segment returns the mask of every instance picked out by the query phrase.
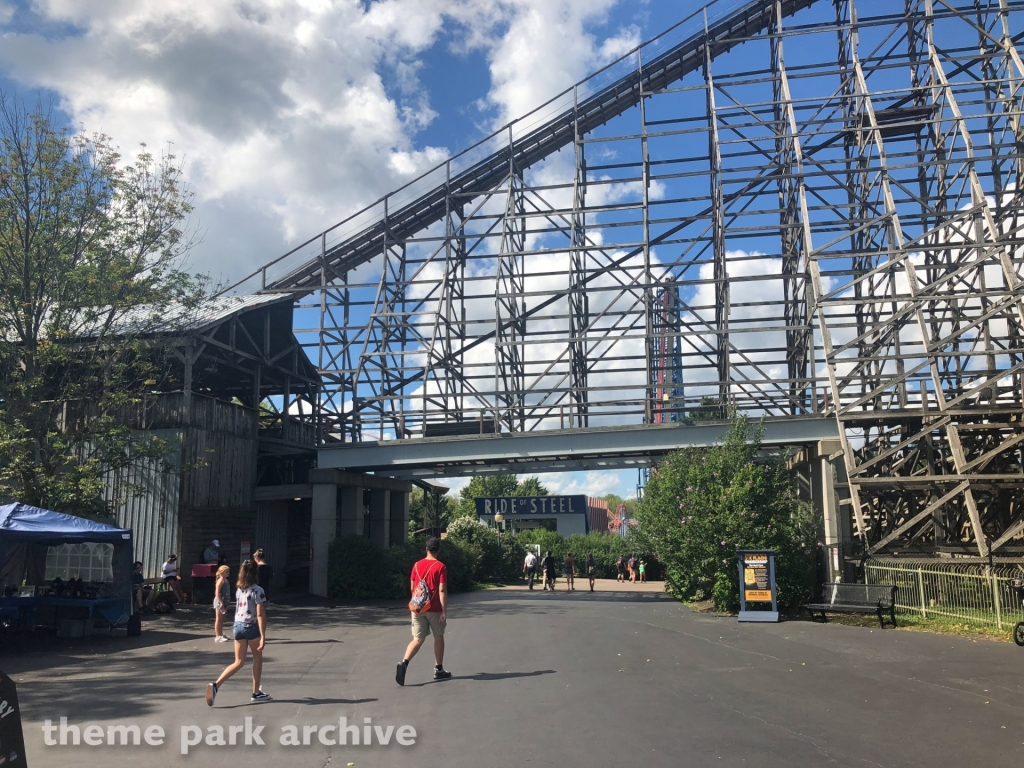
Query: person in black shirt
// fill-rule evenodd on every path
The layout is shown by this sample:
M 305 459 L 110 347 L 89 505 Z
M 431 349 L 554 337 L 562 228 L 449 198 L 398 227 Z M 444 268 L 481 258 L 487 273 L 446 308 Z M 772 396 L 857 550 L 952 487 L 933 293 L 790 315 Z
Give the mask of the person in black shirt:
M 132 592 L 136 611 L 141 610 L 143 605 L 142 594 L 144 584 L 143 569 L 143 563 L 137 560 L 134 564 L 133 572 L 131 576 Z
M 556 567 L 555 561 L 549 549 L 540 563 L 544 572 L 544 591 L 550 587 L 552 593 L 555 589 Z
M 253 554 L 253 561 L 257 564 L 258 578 L 258 584 L 263 590 L 268 601 L 269 597 L 270 582 L 273 577 L 273 568 L 266 562 L 263 548 L 258 548 Z

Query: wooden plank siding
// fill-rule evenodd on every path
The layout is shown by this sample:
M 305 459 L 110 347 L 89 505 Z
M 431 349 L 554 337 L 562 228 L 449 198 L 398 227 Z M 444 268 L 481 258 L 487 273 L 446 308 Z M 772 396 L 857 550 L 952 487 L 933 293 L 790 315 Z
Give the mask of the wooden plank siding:
M 253 497 L 256 479 L 258 421 L 254 409 L 192 395 L 192 407 L 183 433 L 182 458 L 184 470 L 181 474 L 181 551 L 179 555 L 183 579 L 189 587 L 192 564 L 202 561 L 202 553 L 212 540 L 217 539 L 232 571 L 232 580 L 238 574 L 241 542 L 246 541 L 255 546 L 255 507 Z

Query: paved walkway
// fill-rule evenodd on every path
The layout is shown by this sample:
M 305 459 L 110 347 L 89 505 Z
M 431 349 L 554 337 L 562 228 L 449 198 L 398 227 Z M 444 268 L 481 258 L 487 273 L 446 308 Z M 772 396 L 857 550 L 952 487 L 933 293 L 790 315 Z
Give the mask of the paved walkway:
M 637 593 L 664 593 L 664 581 L 653 581 L 641 583 L 619 582 L 614 579 L 595 579 L 595 592 Z M 580 593 L 589 592 L 589 581 L 584 577 L 576 577 L 575 582 L 576 591 Z M 556 584 L 556 592 L 568 591 L 565 576 L 559 575 Z M 523 584 L 512 585 L 500 589 L 514 591 L 529 591 L 527 585 Z M 542 582 L 538 581 L 535 585 L 534 591 L 542 591 Z
M 31 768 L 160 765 L 326 766 L 448 768 L 523 766 L 640 766 L 644 768 L 720 766 L 1017 766 L 1024 754 L 1024 650 L 1006 643 L 797 621 L 773 625 L 737 623 L 735 619 L 694 613 L 657 591 L 525 592 L 520 589 L 489 590 L 453 597 L 448 634 L 450 681 L 432 683 L 429 645 L 411 665 L 405 689 L 394 685 L 394 667 L 409 637 L 407 610 L 398 603 L 329 606 L 311 601 L 272 608 L 265 685 L 275 702 L 250 706 L 245 676 L 227 682 L 213 711 L 202 700 L 204 687 L 231 658 L 231 646 L 210 641 L 205 617 L 178 615 L 147 623 L 142 641 L 91 637 L 77 645 L 8 654 L 1 664 L 19 683 Z M 161 725 L 169 734 L 165 747 L 43 747 L 40 721 L 64 715 L 73 723 Z M 323 746 L 310 730 L 310 746 L 278 746 L 282 727 L 333 726 L 342 715 L 351 724 L 414 727 L 418 734 L 415 746 L 381 746 Z M 266 746 L 196 746 L 187 759 L 180 755 L 180 727 L 243 726 L 246 716 L 263 729 Z

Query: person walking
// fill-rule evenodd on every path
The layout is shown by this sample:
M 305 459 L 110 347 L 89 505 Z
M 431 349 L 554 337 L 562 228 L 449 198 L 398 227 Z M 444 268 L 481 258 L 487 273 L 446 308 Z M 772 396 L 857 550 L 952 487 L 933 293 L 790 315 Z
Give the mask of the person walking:
M 629 559 L 628 563 L 629 581 L 631 583 L 635 583 L 636 577 L 636 572 L 637 560 L 634 554 Z
M 258 548 L 253 554 L 253 559 L 257 566 L 258 583 L 264 591 L 267 600 L 269 603 L 270 582 L 273 577 L 273 567 L 267 563 L 263 548 Z
M 524 575 L 528 575 L 529 581 L 529 589 L 533 590 L 534 581 L 536 576 L 537 558 L 535 554 L 531 551 L 528 551 L 524 563 Z
M 447 615 L 447 567 L 436 557 L 440 547 L 440 540 L 432 536 L 425 544 L 425 557 L 414 564 L 410 576 L 410 582 L 412 598 L 409 604 L 411 614 L 413 639 L 407 647 L 403 659 L 397 666 L 395 682 L 404 687 L 408 664 L 417 653 L 429 634 L 433 634 L 435 665 L 433 680 L 451 679 L 452 674 L 443 667 L 445 645 L 444 638 Z
M 547 550 L 544 557 L 541 562 L 541 566 L 544 574 L 544 591 L 550 589 L 553 593 L 555 589 L 556 569 L 555 562 L 550 550 Z
M 575 563 L 574 558 L 571 552 L 568 552 L 564 560 L 563 567 L 563 571 L 567 581 L 567 591 L 575 591 L 574 583 L 575 567 Z
M 594 590 L 596 574 L 596 564 L 592 553 L 589 553 L 587 559 L 586 568 L 587 576 L 589 580 L 590 591 L 593 592 Z
M 646 583 L 646 570 L 647 564 L 643 556 L 641 556 L 638 567 L 640 583 Z
M 624 557 L 620 555 L 617 560 L 616 564 L 617 570 L 617 582 L 625 582 L 626 565 Z
M 229 638 L 223 635 L 223 620 L 228 608 L 230 597 L 230 587 L 229 583 L 230 571 L 229 567 L 225 565 L 219 567 L 216 574 L 215 593 L 213 604 L 215 615 L 215 642 L 229 642 Z
M 266 627 L 265 596 L 262 589 L 257 583 L 257 567 L 254 562 L 247 560 L 242 563 L 236 585 L 236 607 L 234 629 L 235 651 L 235 661 L 224 669 L 215 682 L 208 684 L 206 694 L 206 704 L 213 706 L 220 687 L 231 677 L 245 666 L 247 652 L 251 651 L 253 659 L 253 691 L 250 701 L 255 704 L 270 701 L 271 697 L 262 690 L 261 683 L 264 650 L 266 642 Z

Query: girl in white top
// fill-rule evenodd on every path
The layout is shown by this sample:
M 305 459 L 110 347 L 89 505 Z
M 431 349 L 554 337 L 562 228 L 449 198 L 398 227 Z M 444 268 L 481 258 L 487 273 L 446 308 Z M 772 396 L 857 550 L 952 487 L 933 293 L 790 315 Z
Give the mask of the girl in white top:
M 263 652 L 266 640 L 265 594 L 257 582 L 257 565 L 251 561 L 247 560 L 242 564 L 236 586 L 236 608 L 234 629 L 235 651 L 235 661 L 224 670 L 215 682 L 208 684 L 206 695 L 206 703 L 212 707 L 220 686 L 228 679 L 244 667 L 248 650 L 252 652 L 253 660 L 253 690 L 251 702 L 260 703 L 272 698 L 261 689 L 261 678 L 263 662 Z
M 227 565 L 223 565 L 218 568 L 217 572 L 213 605 L 215 612 L 215 642 L 230 642 L 229 638 L 225 637 L 223 633 L 223 619 L 226 614 L 230 597 L 230 591 L 229 580 L 230 570 Z

